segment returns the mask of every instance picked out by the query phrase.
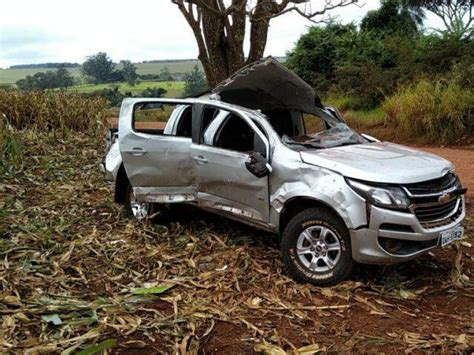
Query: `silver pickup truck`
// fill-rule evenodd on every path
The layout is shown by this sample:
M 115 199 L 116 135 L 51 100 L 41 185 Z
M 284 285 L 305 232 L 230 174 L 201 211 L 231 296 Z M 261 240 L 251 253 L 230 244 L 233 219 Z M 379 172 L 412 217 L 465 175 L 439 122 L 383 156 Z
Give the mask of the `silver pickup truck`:
M 109 134 L 109 150 L 103 165 L 107 178 L 115 182 L 115 201 L 126 205 L 132 216 L 141 220 L 153 214 L 161 204 L 187 203 L 280 235 L 282 256 L 288 271 L 297 280 L 323 286 L 336 283 L 350 275 L 354 262 L 385 264 L 406 261 L 439 246 L 444 246 L 462 237 L 463 231 L 461 224 L 465 216 L 465 192 L 452 164 L 443 158 L 400 145 L 379 141 L 369 136 L 352 131 L 337 110 L 323 105 L 310 86 L 275 60 L 268 58 L 247 67 L 199 98 L 179 99 L 125 99 L 121 106 L 118 133 Z M 168 121 L 163 129 L 160 121 Z

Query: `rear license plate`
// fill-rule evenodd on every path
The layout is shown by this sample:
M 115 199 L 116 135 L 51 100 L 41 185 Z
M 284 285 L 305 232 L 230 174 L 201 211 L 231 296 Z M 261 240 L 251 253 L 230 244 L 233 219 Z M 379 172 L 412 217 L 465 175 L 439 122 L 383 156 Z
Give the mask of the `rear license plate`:
M 441 246 L 443 247 L 453 242 L 453 241 L 461 239 L 464 233 L 464 229 L 461 225 L 450 230 L 442 232 L 441 235 Z

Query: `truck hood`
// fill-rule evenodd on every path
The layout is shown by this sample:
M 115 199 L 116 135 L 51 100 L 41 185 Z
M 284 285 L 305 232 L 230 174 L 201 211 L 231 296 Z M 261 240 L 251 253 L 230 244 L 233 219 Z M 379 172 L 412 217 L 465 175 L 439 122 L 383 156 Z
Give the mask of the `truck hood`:
M 221 101 L 242 106 L 251 109 L 269 110 L 280 109 L 291 109 L 311 113 L 315 106 L 321 106 L 320 98 L 316 96 L 314 91 L 311 86 L 293 72 L 271 57 L 266 58 L 248 65 L 238 71 L 229 78 L 217 85 L 211 92 L 220 96 Z
M 392 143 L 378 142 L 323 149 L 308 150 L 300 152 L 302 161 L 309 164 L 318 166 L 338 172 L 347 177 L 374 182 L 400 184 L 420 182 L 441 177 L 447 172 L 454 168 L 452 163 L 438 156 Z

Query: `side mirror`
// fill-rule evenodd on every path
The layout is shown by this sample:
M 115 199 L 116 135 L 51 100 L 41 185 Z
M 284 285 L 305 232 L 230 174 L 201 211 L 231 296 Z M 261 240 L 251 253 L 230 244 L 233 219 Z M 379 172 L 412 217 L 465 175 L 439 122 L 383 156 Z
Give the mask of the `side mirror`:
M 253 152 L 251 153 L 250 153 L 248 161 L 245 162 L 246 168 L 254 175 L 259 178 L 269 175 L 271 173 L 272 169 L 266 158 L 260 153 L 258 152 Z

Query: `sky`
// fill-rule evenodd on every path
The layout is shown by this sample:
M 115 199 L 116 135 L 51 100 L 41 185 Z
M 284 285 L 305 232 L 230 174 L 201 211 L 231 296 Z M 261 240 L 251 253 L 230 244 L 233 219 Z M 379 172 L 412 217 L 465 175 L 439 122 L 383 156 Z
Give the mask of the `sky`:
M 83 62 L 86 56 L 91 55 L 100 51 L 105 52 L 116 62 L 126 58 L 134 62 L 157 59 L 177 59 L 196 58 L 198 53 L 194 38 L 190 28 L 175 5 L 168 0 L 136 0 L 132 1 L 116 0 L 42 0 L 16 0 L 3 2 L 0 14 L 0 68 L 6 68 L 11 65 L 51 62 Z M 313 24 L 293 13 L 271 20 L 266 55 L 281 56 L 293 48 L 296 41 Z M 367 11 L 378 8 L 379 2 L 375 0 L 359 0 L 363 7 L 351 6 L 338 9 L 330 13 L 344 23 L 354 22 L 358 23 Z M 429 27 L 437 27 L 441 25 L 430 15 L 426 22 Z M 312 8 L 316 10 L 323 0 L 312 0 Z

